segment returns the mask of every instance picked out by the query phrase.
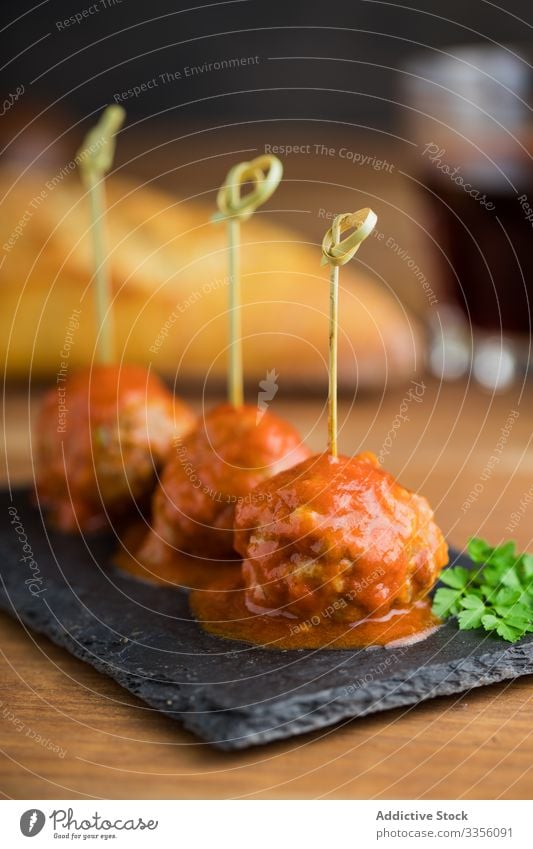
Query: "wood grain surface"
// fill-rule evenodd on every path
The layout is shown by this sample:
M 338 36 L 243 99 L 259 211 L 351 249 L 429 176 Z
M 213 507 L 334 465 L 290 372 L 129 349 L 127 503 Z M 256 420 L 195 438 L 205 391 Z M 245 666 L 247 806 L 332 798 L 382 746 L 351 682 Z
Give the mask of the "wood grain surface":
M 319 733 L 237 754 L 218 753 L 181 730 L 179 724 L 152 711 L 108 679 L 2 614 L 0 618 L 0 791 L 5 798 L 476 798 L 531 798 L 533 787 L 531 720 L 532 681 L 530 677 L 343 724 Z M 360 448 L 388 451 L 384 464 L 406 484 L 428 496 L 450 542 L 460 547 L 471 533 L 486 535 L 494 543 L 513 535 L 522 547 L 531 547 L 533 504 L 519 507 L 533 482 L 533 460 L 530 451 L 533 398 L 517 389 L 496 398 L 464 383 L 442 386 L 424 379 L 421 402 L 409 401 L 408 390 L 340 404 L 341 450 L 351 454 Z M 15 484 L 32 480 L 29 426 L 38 397 L 30 405 L 23 389 L 8 392 L 6 411 L 6 467 L 2 474 Z M 274 402 L 275 412 L 290 418 L 306 434 L 312 447 L 318 450 L 325 444 L 324 406 L 316 401 L 290 402 L 282 398 Z M 393 425 L 403 402 L 405 416 L 398 428 Z M 507 528 L 515 512 L 520 514 L 512 535 Z M 506 436 L 501 433 L 513 411 L 517 411 Z

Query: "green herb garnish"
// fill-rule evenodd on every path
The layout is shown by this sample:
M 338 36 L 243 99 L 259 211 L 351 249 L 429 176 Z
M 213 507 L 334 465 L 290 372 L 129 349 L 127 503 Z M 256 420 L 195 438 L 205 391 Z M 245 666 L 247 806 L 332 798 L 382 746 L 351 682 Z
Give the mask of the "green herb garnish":
M 514 542 L 507 542 L 492 549 L 483 539 L 472 538 L 467 545 L 468 556 L 479 567 L 471 571 L 459 566 L 445 570 L 440 577 L 441 583 L 445 585 L 437 590 L 433 603 L 433 612 L 442 619 L 456 615 L 459 628 L 464 631 L 483 627 L 486 631 L 493 631 L 508 642 L 515 642 L 528 633 L 533 632 L 533 555 L 525 553 L 517 556 Z

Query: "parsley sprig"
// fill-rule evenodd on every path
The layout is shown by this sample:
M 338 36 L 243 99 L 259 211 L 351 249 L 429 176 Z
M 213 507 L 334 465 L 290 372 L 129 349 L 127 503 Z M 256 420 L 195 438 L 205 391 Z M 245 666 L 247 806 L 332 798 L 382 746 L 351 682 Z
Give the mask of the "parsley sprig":
M 482 539 L 472 537 L 467 546 L 468 555 L 477 567 L 471 571 L 460 566 L 445 570 L 440 577 L 441 583 L 445 585 L 437 590 L 433 603 L 433 612 L 442 619 L 456 615 L 460 630 L 469 630 L 479 628 L 494 632 L 507 641 L 514 642 L 533 630 L 533 555 L 525 553 L 516 555 L 514 542 L 510 541 L 494 548 Z

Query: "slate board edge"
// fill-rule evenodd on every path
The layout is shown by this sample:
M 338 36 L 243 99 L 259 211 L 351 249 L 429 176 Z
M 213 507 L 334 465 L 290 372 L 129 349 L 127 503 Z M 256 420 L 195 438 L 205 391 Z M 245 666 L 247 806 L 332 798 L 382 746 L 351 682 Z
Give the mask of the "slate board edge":
M 472 664 L 470 681 L 468 666 L 465 661 L 420 669 L 416 677 L 407 682 L 400 678 L 367 685 L 359 691 L 357 704 L 341 697 L 344 688 L 325 690 L 307 697 L 292 699 L 292 705 L 299 715 L 293 720 L 284 722 L 276 727 L 274 722 L 265 730 L 265 719 L 275 718 L 276 706 L 265 712 L 235 714 L 235 726 L 241 730 L 241 736 L 223 740 L 217 734 L 217 713 L 210 714 L 208 722 L 189 715 L 183 717 L 184 726 L 222 750 L 235 750 L 276 741 L 288 737 L 328 728 L 345 720 L 358 719 L 371 714 L 402 707 L 414 706 L 437 697 L 469 692 L 474 689 L 529 674 L 533 674 L 533 643 L 528 643 L 524 646 L 516 646 L 505 651 L 501 666 L 494 665 L 494 654 L 478 657 Z M 456 680 L 441 679 L 437 685 L 433 680 L 441 676 L 443 668 L 449 670 L 450 675 L 460 672 Z M 490 670 L 481 680 L 479 676 L 479 665 L 482 660 L 490 661 Z M 419 692 L 426 685 L 430 691 L 421 699 Z M 363 694 L 367 705 L 361 709 L 360 701 Z M 323 716 L 325 698 L 327 698 L 327 717 Z M 285 701 L 282 709 L 286 716 L 287 706 Z M 256 724 L 261 724 L 264 730 L 256 730 Z M 206 733 L 207 723 L 211 729 Z M 226 713 L 226 733 L 227 737 L 227 717 Z
M 152 707 L 183 724 L 184 728 L 218 749 L 228 751 L 243 749 L 330 727 L 346 719 L 354 719 L 391 709 L 417 704 L 439 696 L 449 695 L 533 673 L 533 640 L 484 654 L 470 664 L 465 660 L 419 668 L 416 675 L 407 680 L 391 677 L 386 683 L 382 681 L 370 682 L 357 690 L 357 702 L 351 701 L 343 687 L 319 691 L 311 696 L 293 697 L 289 702 L 296 718 L 286 721 L 287 701 L 281 707 L 286 720 L 276 725 L 278 704 L 274 703 L 262 710 L 218 710 L 206 700 L 202 708 L 196 700 L 194 713 L 184 710 L 183 697 L 179 685 L 151 681 L 148 685 L 141 679 L 120 671 L 98 657 L 64 632 L 40 621 L 38 604 L 29 608 L 23 614 L 14 610 L 3 582 L 0 607 L 16 620 L 21 621 L 32 630 L 41 633 L 82 661 L 86 662 Z M 480 680 L 479 667 L 482 662 L 487 666 L 486 675 Z M 169 702 L 181 701 L 182 705 L 173 710 L 169 708 Z M 424 698 L 420 698 L 421 687 L 430 690 Z M 223 722 L 224 736 L 217 728 Z M 162 694 L 154 697 L 154 688 Z M 443 679 L 443 670 L 450 670 Z M 361 707 L 362 697 L 367 704 Z

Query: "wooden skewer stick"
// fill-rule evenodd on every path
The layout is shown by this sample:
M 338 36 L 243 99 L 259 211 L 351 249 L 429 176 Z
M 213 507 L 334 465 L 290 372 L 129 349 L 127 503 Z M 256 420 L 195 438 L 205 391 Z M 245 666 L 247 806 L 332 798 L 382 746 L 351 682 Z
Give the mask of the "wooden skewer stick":
M 339 267 L 352 259 L 362 243 L 373 230 L 377 221 L 377 216 L 369 207 L 353 213 L 347 213 L 336 216 L 330 229 L 326 232 L 322 244 L 322 265 L 330 264 L 330 299 L 329 322 L 329 376 L 328 399 L 328 453 L 334 457 L 338 457 L 337 436 L 337 361 L 338 339 L 338 309 Z M 341 235 L 348 230 L 354 231 L 342 241 Z
M 240 240 L 240 221 L 236 218 L 228 219 L 228 235 L 229 257 L 228 263 L 229 279 L 229 319 L 229 329 L 228 399 L 233 406 L 239 406 L 243 405 L 244 395 L 243 384 L 244 384 L 241 340 L 242 336 L 241 308 L 242 296 L 241 291 L 240 258 L 239 244 Z
M 234 407 L 242 406 L 244 398 L 243 379 L 241 313 L 240 242 L 240 224 L 251 217 L 255 210 L 270 198 L 280 183 L 283 172 L 283 166 L 279 159 L 272 155 L 263 155 L 249 162 L 242 162 L 231 168 L 217 195 L 217 204 L 219 211 L 213 215 L 212 221 L 227 221 L 229 256 L 228 270 L 229 276 L 229 329 L 228 394 L 229 401 Z M 247 183 L 253 184 L 251 190 L 245 194 L 241 194 L 242 186 Z
M 98 331 L 97 342 L 97 358 L 100 363 L 111 363 L 114 358 L 114 338 L 111 303 L 111 285 L 108 264 L 104 221 L 106 208 L 104 175 L 112 168 L 115 149 L 115 136 L 125 120 L 125 111 L 121 106 L 113 105 L 105 109 L 96 125 L 89 131 L 76 157 L 84 185 L 88 190 L 90 202 L 91 230 L 95 271 L 94 276 L 94 288 Z

